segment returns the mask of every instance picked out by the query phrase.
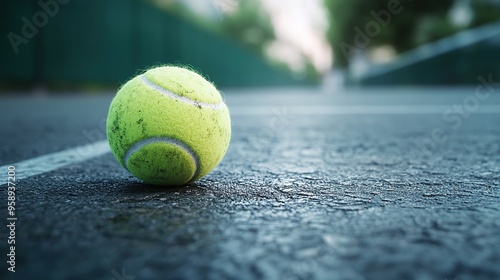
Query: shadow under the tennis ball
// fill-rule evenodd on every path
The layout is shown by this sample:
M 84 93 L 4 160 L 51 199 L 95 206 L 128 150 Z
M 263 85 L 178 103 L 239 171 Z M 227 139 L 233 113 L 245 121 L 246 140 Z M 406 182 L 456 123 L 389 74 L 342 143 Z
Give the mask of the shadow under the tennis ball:
M 130 194 L 145 194 L 172 193 L 187 194 L 185 193 L 194 194 L 198 194 L 206 192 L 206 189 L 200 186 L 195 183 L 188 184 L 188 185 L 172 187 L 153 185 L 138 181 L 130 181 L 130 183 L 124 184 L 122 182 L 123 188 L 122 187 L 123 193 Z

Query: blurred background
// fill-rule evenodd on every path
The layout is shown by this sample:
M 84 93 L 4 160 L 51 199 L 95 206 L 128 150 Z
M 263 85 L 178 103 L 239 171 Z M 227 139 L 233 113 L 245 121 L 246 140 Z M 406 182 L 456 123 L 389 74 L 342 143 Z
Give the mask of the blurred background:
M 144 69 L 161 64 L 184 64 L 198 70 L 222 88 L 285 86 L 322 86 L 332 91 L 341 86 L 360 85 L 476 85 L 478 75 L 500 76 L 500 0 L 423 0 L 419 1 L 375 0 L 203 0 L 26 0 L 21 1 L 2 1 L 0 5 L 1 32 L 4 36 L 0 43 L 0 91 L 46 92 L 74 90 L 96 91 L 113 89 Z

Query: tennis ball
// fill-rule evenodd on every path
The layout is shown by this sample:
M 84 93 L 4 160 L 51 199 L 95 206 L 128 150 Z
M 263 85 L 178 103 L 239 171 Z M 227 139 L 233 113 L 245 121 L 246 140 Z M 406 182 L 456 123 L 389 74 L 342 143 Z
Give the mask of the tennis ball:
M 180 67 L 164 66 L 151 69 L 133 78 L 120 88 L 110 105 L 106 128 L 109 144 L 114 155 L 120 164 L 136 177 L 150 184 L 166 186 L 178 186 L 192 183 L 209 173 L 222 159 L 229 145 L 231 132 L 229 112 L 220 94 L 214 85 L 195 72 Z

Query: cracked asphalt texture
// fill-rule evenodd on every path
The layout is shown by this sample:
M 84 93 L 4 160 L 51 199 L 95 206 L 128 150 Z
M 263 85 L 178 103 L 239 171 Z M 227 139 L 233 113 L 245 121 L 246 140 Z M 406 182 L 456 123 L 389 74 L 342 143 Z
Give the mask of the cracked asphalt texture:
M 226 92 L 226 99 L 232 113 L 233 135 L 229 151 L 220 165 L 206 177 L 189 186 L 167 189 L 145 185 L 122 169 L 110 153 L 96 158 L 18 181 L 17 198 L 16 274 L 6 270 L 7 229 L 1 231 L 0 251 L 4 262 L 0 279 L 145 279 L 428 279 L 500 279 L 500 114 L 470 114 L 456 130 L 444 121 L 442 114 L 293 114 L 294 106 L 414 105 L 451 107 L 475 92 L 471 89 L 359 89 L 328 95 L 309 89 L 248 90 L 244 92 Z M 60 96 L 48 98 L 12 97 L 2 98 L 0 166 L 104 139 L 103 124 L 112 95 L 102 96 Z M 417 144 L 428 139 L 435 128 L 443 128 L 447 137 L 446 141 L 426 150 L 419 149 Z M 272 113 L 256 115 L 237 114 L 239 109 L 250 106 L 267 106 Z M 497 93 L 479 105 L 500 105 L 500 99 Z M 6 209 L 6 191 L 1 191 L 0 200 Z

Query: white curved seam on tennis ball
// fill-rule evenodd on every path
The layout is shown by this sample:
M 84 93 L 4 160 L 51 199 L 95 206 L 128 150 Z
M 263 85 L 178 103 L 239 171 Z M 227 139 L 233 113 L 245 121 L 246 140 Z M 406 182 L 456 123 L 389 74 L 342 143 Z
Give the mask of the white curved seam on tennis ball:
M 141 75 L 141 80 L 148 86 L 169 97 L 183 102 L 189 104 L 193 106 L 207 108 L 217 110 L 223 108 L 223 103 L 222 101 L 218 103 L 207 103 L 194 100 L 184 96 L 179 95 L 164 88 L 156 84 L 147 78 L 145 74 Z
M 192 149 L 180 140 L 172 138 L 166 137 L 151 137 L 153 138 L 148 138 L 140 141 L 136 143 L 127 151 L 123 160 L 123 165 L 129 172 L 127 164 L 131 156 L 136 152 L 137 152 L 147 145 L 157 143 L 162 143 L 176 146 L 180 148 L 186 152 L 190 157 L 193 161 L 195 165 L 195 170 L 191 178 L 187 181 L 189 182 L 198 175 L 199 169 L 199 161 L 196 155 Z

